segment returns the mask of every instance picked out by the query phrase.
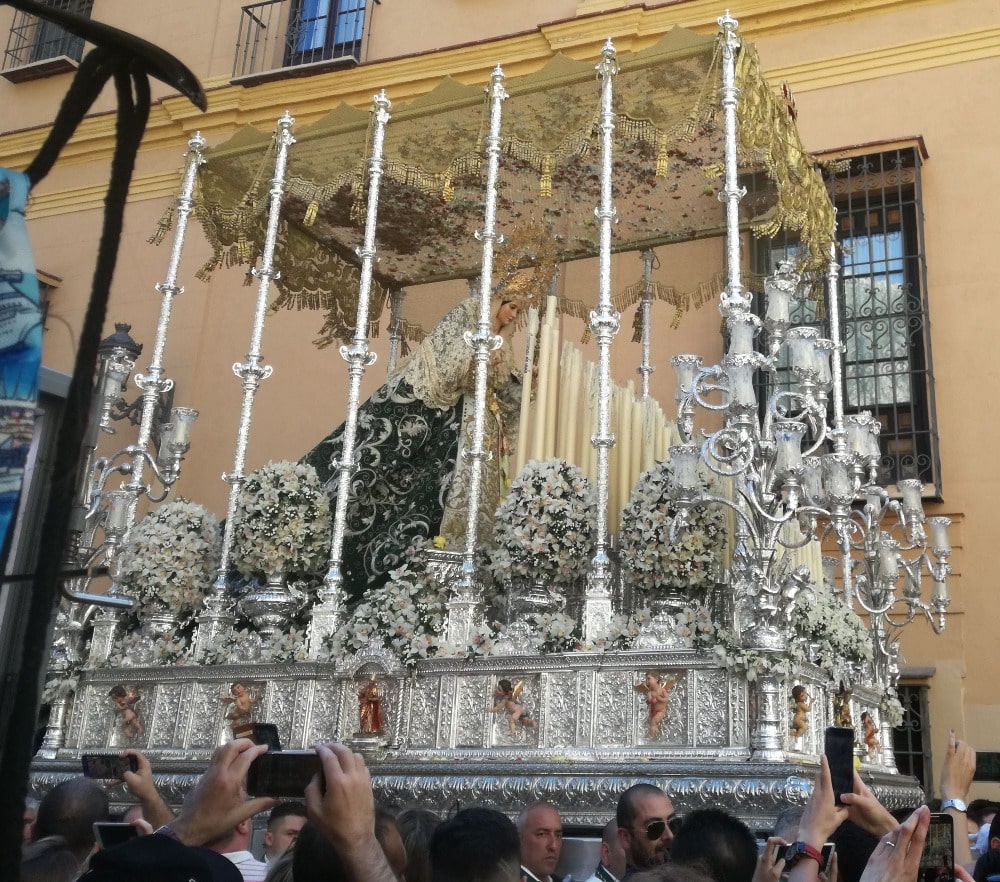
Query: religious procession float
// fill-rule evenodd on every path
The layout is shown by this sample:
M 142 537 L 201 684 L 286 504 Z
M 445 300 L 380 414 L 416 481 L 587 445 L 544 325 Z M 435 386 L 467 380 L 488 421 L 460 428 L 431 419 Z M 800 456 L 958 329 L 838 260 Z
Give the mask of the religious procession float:
M 800 144 L 789 102 L 764 82 L 756 54 L 727 12 L 714 39 L 677 29 L 649 49 L 618 55 L 609 40 L 595 66 L 558 56 L 541 71 L 508 81 L 498 65 L 485 91 L 449 80 L 400 109 L 379 93 L 370 113 L 343 105 L 302 131 L 286 113 L 272 135 L 249 128 L 214 150 L 192 137 L 177 207 L 154 238 L 173 237 L 153 360 L 137 381 L 144 393 L 137 442 L 114 457 L 94 453 L 138 356 L 123 328 L 106 341 L 69 558 L 79 568 L 107 564 L 113 584 L 103 598 L 81 576 L 57 622 L 46 689 L 50 721 L 32 772 L 37 791 L 78 772 L 80 754 L 138 747 L 151 758 L 164 796 L 178 802 L 218 745 L 239 734 L 271 732 L 287 750 L 338 739 L 365 753 L 385 802 L 433 808 L 474 803 L 515 811 L 535 799 L 552 799 L 568 824 L 603 824 L 622 789 L 642 779 L 661 783 L 679 807 L 723 806 L 761 830 L 787 802 L 804 802 L 829 724 L 855 728 L 857 763 L 889 808 L 914 802 L 918 785 L 895 769 L 891 733 L 902 712 L 895 694 L 900 630 L 916 618 L 942 629 L 948 600 L 948 519 L 924 517 L 918 480 L 901 480 L 891 496 L 879 482 L 879 423 L 868 413 L 845 414 L 835 215 L 822 169 Z M 251 265 L 256 309 L 247 360 L 234 366 L 243 395 L 224 521 L 196 502 L 167 498 L 187 452 L 195 412 L 179 407 L 154 435 L 155 410 L 165 388 L 162 358 L 188 221 L 199 220 L 215 250 L 201 277 L 224 265 Z M 261 342 L 269 306 L 326 308 L 325 343 L 340 343 L 349 394 L 345 423 L 300 460 L 245 471 L 256 389 L 268 378 Z M 725 355 L 710 366 L 697 354 L 674 355 L 675 401 L 652 400 L 651 305 L 666 300 L 682 312 L 695 299 L 652 281 L 653 247 L 724 235 L 725 270 L 702 285 L 722 312 Z M 426 282 L 470 278 L 471 295 L 424 336 L 400 318 L 401 290 Z M 640 385 L 615 386 L 609 365 L 622 311 L 635 307 Z M 759 278 L 742 270 L 747 243 L 780 233 L 796 241 L 793 257 Z M 390 379 L 368 402 L 359 397 L 382 311 L 390 313 Z M 596 256 L 596 306 L 585 306 L 553 285 L 560 264 Z M 599 355 L 593 364 L 558 336 L 559 315 L 585 318 Z M 624 292 L 611 291 L 611 252 L 635 251 L 643 278 Z M 792 314 L 806 302 L 826 324 L 793 325 Z M 504 334 L 524 330 L 525 352 L 511 353 Z M 146 497 L 157 504 L 137 521 L 137 504 Z

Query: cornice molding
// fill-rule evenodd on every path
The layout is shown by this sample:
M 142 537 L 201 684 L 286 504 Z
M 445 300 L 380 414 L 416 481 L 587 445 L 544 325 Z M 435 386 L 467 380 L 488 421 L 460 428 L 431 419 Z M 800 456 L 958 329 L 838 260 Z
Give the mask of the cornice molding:
M 558 51 L 579 59 L 595 55 L 609 34 L 621 50 L 646 48 L 676 25 L 707 33 L 715 33 L 718 0 L 693 0 L 689 2 L 633 7 L 542 25 L 538 30 L 485 42 L 389 60 L 294 80 L 284 79 L 247 87 L 214 77 L 207 85 L 209 108 L 203 115 L 180 95 L 161 99 L 152 107 L 142 153 L 168 149 L 181 153 L 187 140 L 198 129 L 212 145 L 247 124 L 270 128 L 285 109 L 292 109 L 299 126 L 314 122 L 342 101 L 360 107 L 370 106 L 375 84 L 384 87 L 393 101 L 404 102 L 428 92 L 446 75 L 469 84 L 485 83 L 497 59 L 501 59 L 509 77 L 539 69 Z M 787 81 L 796 93 L 994 57 L 1000 54 L 1000 28 L 988 28 L 828 58 L 764 71 L 772 82 Z M 772 0 L 746 0 L 741 9 L 741 32 L 748 38 L 924 5 L 938 0 L 787 0 L 779 5 Z M 114 147 L 114 113 L 86 117 L 59 159 L 62 166 L 99 161 L 108 162 Z M 0 136 L 0 152 L 9 168 L 24 168 L 37 152 L 49 128 L 41 127 Z M 61 198 L 56 194 L 44 195 L 44 183 L 34 211 L 52 213 Z M 163 194 L 161 184 L 149 184 L 142 193 L 146 199 Z M 89 204 L 93 188 L 68 191 Z M 290 84 L 294 84 L 294 106 L 289 107 Z M 140 182 L 135 181 L 131 198 L 139 196 Z M 162 182 L 163 175 L 152 175 L 149 180 Z

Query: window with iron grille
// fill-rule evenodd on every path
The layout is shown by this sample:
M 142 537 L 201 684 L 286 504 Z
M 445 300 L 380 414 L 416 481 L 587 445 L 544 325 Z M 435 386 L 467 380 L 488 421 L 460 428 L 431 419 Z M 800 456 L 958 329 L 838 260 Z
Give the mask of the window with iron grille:
M 73 69 L 82 57 L 84 46 L 83 39 L 68 32 L 58 25 L 18 10 L 14 16 L 3 61 L 4 77 L 15 82 Z M 89 18 L 92 10 L 93 0 L 46 0 L 43 5 Z
M 341 60 L 346 63 L 360 60 L 368 0 L 266 0 L 243 7 L 232 74 L 236 79 L 274 74 L 287 69 L 320 62 Z
M 897 687 L 898 696 L 903 708 L 903 722 L 893 729 L 893 745 L 895 760 L 901 774 L 914 776 L 929 796 L 934 793 L 930 745 L 930 726 L 928 710 L 928 686 L 901 684 Z
M 926 290 L 920 188 L 921 155 L 916 146 L 850 158 L 828 174 L 828 185 L 837 208 L 838 241 L 842 248 L 839 300 L 843 344 L 845 412 L 871 411 L 881 425 L 881 483 L 892 485 L 905 478 L 918 478 L 938 496 L 941 490 Z M 798 302 L 792 316 L 793 323 L 816 326 L 823 336 L 830 336 L 822 305 L 809 299 Z M 772 273 L 780 259 L 794 259 L 795 243 L 770 242 L 764 254 L 758 254 L 757 272 Z M 786 365 L 780 365 L 776 380 L 781 384 L 787 382 Z

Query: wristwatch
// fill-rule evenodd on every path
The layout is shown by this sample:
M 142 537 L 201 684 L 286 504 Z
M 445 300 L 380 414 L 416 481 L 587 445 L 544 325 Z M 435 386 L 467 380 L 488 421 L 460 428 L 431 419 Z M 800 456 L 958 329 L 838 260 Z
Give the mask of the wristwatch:
M 942 801 L 941 810 L 943 812 L 950 808 L 953 808 L 960 812 L 967 812 L 968 806 L 964 800 L 953 798 Z
M 812 859 L 822 866 L 822 855 L 820 851 L 807 843 L 801 841 L 797 841 L 787 846 L 784 852 L 784 857 L 786 869 L 792 868 L 800 861 L 805 858 Z

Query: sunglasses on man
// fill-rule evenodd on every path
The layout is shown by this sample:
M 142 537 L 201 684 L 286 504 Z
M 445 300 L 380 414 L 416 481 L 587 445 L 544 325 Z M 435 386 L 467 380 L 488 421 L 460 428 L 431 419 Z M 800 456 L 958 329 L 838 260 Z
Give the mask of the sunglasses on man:
M 665 831 L 669 828 L 672 834 L 676 834 L 683 822 L 682 817 L 675 814 L 666 820 L 660 819 L 653 819 L 648 822 L 644 831 L 646 838 L 650 841 L 655 841 L 659 839 L 663 836 Z

